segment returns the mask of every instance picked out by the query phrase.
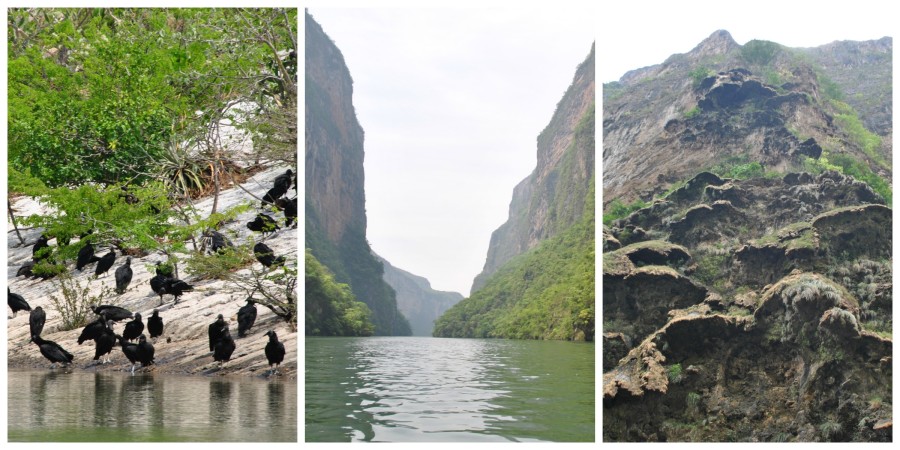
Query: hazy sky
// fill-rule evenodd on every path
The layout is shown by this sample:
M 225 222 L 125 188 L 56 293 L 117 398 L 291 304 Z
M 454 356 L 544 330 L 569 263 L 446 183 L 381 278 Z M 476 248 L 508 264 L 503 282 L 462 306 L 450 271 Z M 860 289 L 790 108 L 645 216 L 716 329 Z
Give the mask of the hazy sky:
M 577 66 L 588 55 L 595 36 L 596 15 L 589 10 L 574 11 L 557 8 L 446 8 L 432 9 L 396 8 L 334 9 L 309 7 L 309 12 L 342 51 L 354 82 L 353 104 L 365 133 L 366 206 L 368 222 L 367 237 L 374 251 L 398 267 L 429 279 L 435 289 L 457 291 L 467 296 L 473 280 L 483 267 L 492 231 L 505 222 L 514 186 L 532 172 L 536 163 L 536 138 L 549 121 L 558 102 L 571 82 Z

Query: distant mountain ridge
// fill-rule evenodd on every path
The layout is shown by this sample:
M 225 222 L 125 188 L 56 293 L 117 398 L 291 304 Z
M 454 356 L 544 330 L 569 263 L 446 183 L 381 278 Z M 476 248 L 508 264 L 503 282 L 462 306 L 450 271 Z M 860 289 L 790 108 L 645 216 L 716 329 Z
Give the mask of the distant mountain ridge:
M 429 281 L 425 278 L 395 267 L 386 260 L 376 255 L 379 260 L 384 264 L 384 279 L 395 291 L 399 309 L 409 321 L 414 336 L 431 336 L 435 320 L 444 312 L 463 299 L 463 295 L 457 292 L 439 291 L 432 288 Z

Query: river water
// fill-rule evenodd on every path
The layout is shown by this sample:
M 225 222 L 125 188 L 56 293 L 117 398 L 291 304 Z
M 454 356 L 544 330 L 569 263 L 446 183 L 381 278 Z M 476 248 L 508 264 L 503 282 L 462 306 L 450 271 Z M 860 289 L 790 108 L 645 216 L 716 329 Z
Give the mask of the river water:
M 246 377 L 211 377 L 147 374 L 101 373 L 74 371 L 67 373 L 57 368 L 38 371 L 9 370 L 8 375 L 8 438 L 10 442 L 129 442 L 185 442 L 189 441 L 212 442 L 252 441 L 257 442 L 297 442 L 297 385 L 295 381 L 262 380 Z
M 312 442 L 369 441 L 396 442 L 428 441 L 432 442 L 525 441 L 581 442 L 595 440 L 595 344 L 549 341 L 450 339 L 419 337 L 372 337 L 368 338 L 305 338 L 305 441 Z

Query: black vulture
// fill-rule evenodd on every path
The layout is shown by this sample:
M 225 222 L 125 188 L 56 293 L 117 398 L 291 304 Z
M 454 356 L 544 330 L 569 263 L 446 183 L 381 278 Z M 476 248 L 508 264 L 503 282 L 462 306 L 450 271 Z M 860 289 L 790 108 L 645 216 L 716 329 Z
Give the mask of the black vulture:
M 150 279 L 150 284 L 152 291 L 160 296 L 160 306 L 163 302 L 163 295 L 167 293 L 166 288 L 169 277 L 162 275 L 158 274 Z
M 33 270 L 35 266 L 35 261 L 28 261 L 20 267 L 17 271 L 16 277 L 21 276 L 25 276 L 26 278 L 30 278 L 34 277 Z
M 238 337 L 245 337 L 247 332 L 253 325 L 257 317 L 257 310 L 255 305 L 255 301 L 251 298 L 247 298 L 245 305 L 240 308 L 237 314 L 238 326 Z
M 228 324 L 224 320 L 223 314 L 219 314 L 216 321 L 209 325 L 208 331 L 209 339 L 209 347 L 210 351 L 213 351 L 217 342 L 228 332 Z
M 272 249 L 262 242 L 258 242 L 253 249 L 254 253 L 258 261 L 264 266 L 268 268 L 274 265 L 281 265 L 286 261 L 284 256 L 275 257 Z
M 132 257 L 128 256 L 125 264 L 116 269 L 115 273 L 116 285 L 116 292 L 121 295 L 126 290 L 132 279 L 133 272 L 130 266 Z
M 92 244 L 88 242 L 80 249 L 78 253 L 76 265 L 76 269 L 80 271 L 86 266 L 91 263 L 99 261 L 99 258 L 94 255 L 94 249 Z
M 224 249 L 228 247 L 233 247 L 233 243 L 226 237 L 222 234 L 217 231 L 213 230 L 209 230 L 204 234 L 210 241 L 210 252 L 219 252 Z
M 285 348 L 283 343 L 279 342 L 276 334 L 274 330 L 270 330 L 265 334 L 269 337 L 269 341 L 266 345 L 264 351 L 270 367 L 274 365 L 273 374 L 277 374 L 277 368 L 280 363 L 282 363 L 285 355 Z
M 296 197 L 292 199 L 282 198 L 277 200 L 275 204 L 278 208 L 284 212 L 285 218 L 285 227 L 291 227 L 297 217 L 297 199 Z
M 116 257 L 114 249 L 110 249 L 110 252 L 106 254 L 101 258 L 97 264 L 95 271 L 95 276 L 98 276 L 107 272 L 113 265 L 115 261 Z
M 215 362 L 220 362 L 220 369 L 224 364 L 225 362 L 229 361 L 236 347 L 235 342 L 226 328 L 224 335 L 215 343 L 213 357 Z
M 116 337 L 122 349 L 123 353 L 132 365 L 131 372 L 133 376 L 136 363 L 139 359 L 138 354 L 138 344 L 129 342 L 125 340 L 122 336 L 116 335 Z
M 247 223 L 247 228 L 253 231 L 261 232 L 264 234 L 274 232 L 280 228 L 274 218 L 266 214 L 260 213 L 259 212 L 253 221 Z
M 287 169 L 286 172 L 276 177 L 273 184 L 273 189 L 277 189 L 283 193 L 287 193 L 291 186 L 292 177 L 293 173 L 291 169 Z
M 29 318 L 30 333 L 33 337 L 35 335 L 40 336 L 44 327 L 46 319 L 46 314 L 42 307 L 38 306 L 31 310 Z
M 84 327 L 77 341 L 79 345 L 83 344 L 85 341 L 98 339 L 109 327 L 108 320 L 105 315 L 101 314 L 97 319 Z
M 41 251 L 50 247 L 48 243 L 49 239 L 46 235 L 42 234 L 38 239 L 34 245 L 32 250 L 33 256 L 33 260 L 36 261 L 47 258 L 51 251 L 49 250 Z
M 137 359 L 142 363 L 142 368 L 154 364 L 154 356 L 155 350 L 152 344 L 148 342 L 145 335 L 141 334 L 138 338 L 137 351 Z
M 154 309 L 152 315 L 148 318 L 147 325 L 147 329 L 149 332 L 151 339 L 162 335 L 164 326 L 162 318 L 160 317 L 157 309 Z
M 132 341 L 138 338 L 142 334 L 144 330 L 144 325 L 140 313 L 135 313 L 132 321 L 126 323 L 122 334 L 123 338 L 128 341 Z
M 8 289 L 8 305 L 11 309 L 13 313 L 14 318 L 17 312 L 22 310 L 29 311 L 32 309 L 25 299 L 20 295 L 15 293 L 11 293 L 9 286 Z
M 51 366 L 56 363 L 60 363 L 64 365 L 71 363 L 74 358 L 72 354 L 55 342 L 42 339 L 40 336 L 34 335 L 32 337 L 32 341 L 39 346 L 41 354 L 52 363 Z
M 185 282 L 185 281 L 172 278 L 168 278 L 165 280 L 164 293 L 168 293 L 174 295 L 174 303 L 177 304 L 178 298 L 186 292 L 190 292 L 193 291 L 193 286 Z
M 111 360 L 111 353 L 117 341 L 117 337 L 111 328 L 105 328 L 101 335 L 95 339 L 95 353 L 94 360 L 99 360 L 101 356 L 108 355 L 106 361 L 101 361 L 101 365 Z
M 286 194 L 286 191 L 282 191 L 277 187 L 271 189 L 267 191 L 262 200 L 262 206 L 265 207 L 266 205 L 275 204 L 280 198 Z
M 111 320 L 117 322 L 121 320 L 129 319 L 133 318 L 133 313 L 126 309 L 118 306 L 108 305 L 101 305 L 92 307 L 93 313 L 100 315 L 105 315 L 107 320 Z

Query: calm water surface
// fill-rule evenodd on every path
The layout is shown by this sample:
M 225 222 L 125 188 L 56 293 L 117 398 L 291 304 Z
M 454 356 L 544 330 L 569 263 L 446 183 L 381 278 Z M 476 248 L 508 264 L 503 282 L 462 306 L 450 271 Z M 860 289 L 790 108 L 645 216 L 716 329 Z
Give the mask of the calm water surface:
M 305 338 L 305 440 L 310 442 L 335 441 L 385 441 L 389 442 L 434 441 L 595 441 L 594 345 L 590 343 L 402 337 L 375 337 L 371 338 Z
M 74 371 L 70 373 L 51 369 L 40 371 L 8 371 L 8 438 L 10 442 L 37 441 L 47 442 L 104 441 L 176 441 L 226 442 L 241 441 L 272 442 L 297 442 L 297 386 L 295 381 L 270 381 L 241 377 L 197 377 L 151 374 L 98 373 Z

